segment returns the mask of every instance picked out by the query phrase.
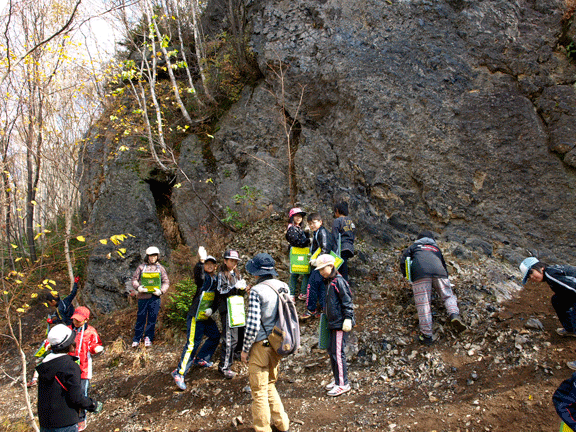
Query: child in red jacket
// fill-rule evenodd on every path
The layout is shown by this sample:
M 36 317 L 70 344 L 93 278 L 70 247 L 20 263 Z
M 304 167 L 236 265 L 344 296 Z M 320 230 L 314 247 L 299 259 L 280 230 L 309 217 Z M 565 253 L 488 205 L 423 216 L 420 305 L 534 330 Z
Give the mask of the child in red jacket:
M 69 354 L 79 358 L 79 363 L 81 371 L 81 386 L 85 397 L 88 393 L 89 381 L 92 377 L 92 355 L 98 354 L 104 350 L 101 340 L 97 332 L 92 326 L 88 325 L 88 321 L 90 317 L 90 312 L 87 307 L 77 307 L 71 318 L 73 323 L 69 328 L 75 330 L 76 334 L 75 341 L 76 349 Z M 82 410 L 79 415 L 80 419 L 78 426 L 78 431 L 83 431 L 86 427 L 86 413 Z

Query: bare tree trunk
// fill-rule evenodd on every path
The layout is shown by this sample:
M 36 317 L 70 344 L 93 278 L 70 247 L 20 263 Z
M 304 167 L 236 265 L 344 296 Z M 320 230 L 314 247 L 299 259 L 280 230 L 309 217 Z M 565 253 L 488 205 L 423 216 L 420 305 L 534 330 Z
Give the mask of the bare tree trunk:
M 207 84 L 206 69 L 205 71 L 204 60 L 206 56 L 204 49 L 204 39 L 202 29 L 197 16 L 198 10 L 198 0 L 192 0 L 191 3 L 192 8 L 191 9 L 193 21 L 193 26 L 195 42 L 195 49 L 201 77 L 205 95 L 211 102 L 215 102 Z

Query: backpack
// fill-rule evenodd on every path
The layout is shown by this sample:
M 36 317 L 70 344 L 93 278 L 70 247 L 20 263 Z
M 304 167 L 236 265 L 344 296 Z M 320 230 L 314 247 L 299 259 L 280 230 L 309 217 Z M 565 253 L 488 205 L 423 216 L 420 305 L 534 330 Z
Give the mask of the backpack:
M 268 340 L 271 346 L 279 356 L 287 356 L 297 351 L 300 347 L 300 330 L 298 316 L 296 306 L 294 302 L 291 298 L 289 292 L 281 292 L 267 280 L 262 283 L 274 290 L 277 294 L 279 299 L 278 304 L 278 310 L 273 329 L 268 335 Z

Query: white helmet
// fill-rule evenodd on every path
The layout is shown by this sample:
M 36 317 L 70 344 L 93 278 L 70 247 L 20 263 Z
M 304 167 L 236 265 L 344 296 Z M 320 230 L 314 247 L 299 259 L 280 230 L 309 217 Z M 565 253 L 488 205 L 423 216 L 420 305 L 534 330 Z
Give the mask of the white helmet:
M 522 261 L 522 262 L 519 267 L 522 274 L 522 284 L 526 284 L 527 280 L 528 280 L 530 271 L 533 265 L 534 265 L 540 261 L 537 258 L 533 257 L 529 257 Z
M 158 248 L 154 246 L 147 248 L 145 254 L 148 255 L 159 255 L 160 253 Z

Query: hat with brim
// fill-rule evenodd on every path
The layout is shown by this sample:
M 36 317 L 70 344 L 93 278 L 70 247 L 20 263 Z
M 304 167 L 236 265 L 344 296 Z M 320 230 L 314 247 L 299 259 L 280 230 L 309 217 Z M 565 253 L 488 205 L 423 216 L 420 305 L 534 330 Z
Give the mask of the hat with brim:
M 90 312 L 88 308 L 81 306 L 77 308 L 76 308 L 73 315 L 72 315 L 71 319 L 75 319 L 79 321 L 83 321 L 89 319 L 90 315 Z
M 217 262 L 216 258 L 210 255 L 208 255 L 205 260 L 205 262 L 212 261 L 213 263 L 217 263 Z
M 227 259 L 240 260 L 239 253 L 235 250 L 227 250 L 224 255 L 224 259 Z
M 329 265 L 334 265 L 335 263 L 335 257 L 329 254 L 322 254 L 311 264 L 315 266 L 316 270 L 319 270 Z
M 268 275 L 277 276 L 278 274 L 275 269 L 275 262 L 271 255 L 264 253 L 260 253 L 255 256 L 247 262 L 245 267 L 247 272 L 252 275 L 257 276 L 263 276 Z
M 48 341 L 53 349 L 57 350 L 61 350 L 66 348 L 72 344 L 75 340 L 75 332 L 74 332 L 64 324 L 58 324 L 52 328 L 49 332 L 47 337 Z
M 530 274 L 530 271 L 535 264 L 539 263 L 538 259 L 534 257 L 529 257 L 522 261 L 522 262 L 519 267 L 523 277 L 522 282 L 523 285 L 526 284 Z

